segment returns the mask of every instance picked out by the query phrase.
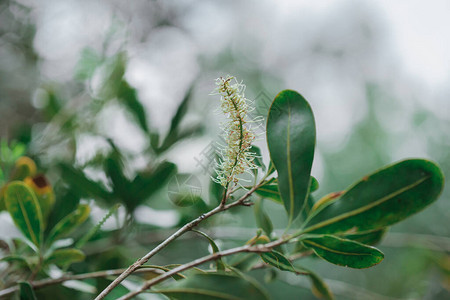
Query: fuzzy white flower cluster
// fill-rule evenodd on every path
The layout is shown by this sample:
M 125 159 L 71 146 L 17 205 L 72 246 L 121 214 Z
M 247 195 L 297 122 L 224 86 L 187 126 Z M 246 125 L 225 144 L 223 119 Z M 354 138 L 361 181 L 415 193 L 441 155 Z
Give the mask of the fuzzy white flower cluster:
M 255 139 L 255 135 L 248 123 L 249 101 L 244 95 L 245 85 L 239 82 L 231 76 L 216 78 L 216 83 L 217 87 L 214 94 L 221 94 L 221 110 L 226 115 L 229 120 L 223 127 L 224 132 L 223 135 L 226 141 L 226 146 L 219 149 L 220 161 L 216 163 L 216 170 L 217 176 L 214 180 L 226 188 L 231 182 L 238 183 L 237 175 L 241 174 L 257 167 L 254 165 L 255 153 L 250 152 L 251 144 Z

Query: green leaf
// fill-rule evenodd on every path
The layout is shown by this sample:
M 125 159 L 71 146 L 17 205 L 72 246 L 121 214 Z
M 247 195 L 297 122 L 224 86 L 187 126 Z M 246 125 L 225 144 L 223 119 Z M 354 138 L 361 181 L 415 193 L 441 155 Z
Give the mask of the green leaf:
M 210 180 L 209 191 L 210 200 L 209 202 L 213 204 L 217 204 L 221 201 L 225 191 L 224 187 L 220 184 L 215 182 L 212 180 Z
M 73 187 L 76 192 L 82 196 L 91 197 L 102 200 L 107 200 L 112 198 L 110 193 L 99 183 L 91 180 L 86 177 L 82 170 L 76 169 L 66 164 L 60 164 L 61 174 L 62 178 Z
M 224 299 L 235 300 L 239 299 L 254 300 L 258 300 L 269 299 L 267 293 L 253 280 L 247 277 L 246 278 L 220 273 L 210 273 L 206 274 L 196 274 L 185 279 L 176 282 L 166 287 L 156 290 L 157 293 L 162 293 L 171 298 L 187 300 L 209 300 Z
M 312 195 L 310 194 L 309 194 L 305 203 L 305 206 L 303 210 L 302 211 L 302 215 L 304 219 L 307 219 L 310 214 L 312 213 L 315 202 L 315 201 Z
M 195 136 L 199 135 L 203 132 L 204 128 L 203 126 L 198 124 L 193 124 L 195 125 L 188 126 L 180 130 L 175 131 L 173 134 L 167 136 L 162 144 L 156 151 L 157 154 L 160 154 L 166 151 L 179 141 L 186 138 L 191 138 Z
M 382 239 L 386 233 L 388 229 L 389 228 L 384 228 L 370 232 L 362 233 L 347 234 L 340 236 L 343 238 L 359 242 L 363 244 L 372 245 L 378 244 Z
M 129 85 L 126 81 L 122 80 L 118 92 L 118 96 L 121 101 L 133 115 L 140 127 L 144 132 L 149 133 L 149 126 L 148 128 L 146 113 L 144 107 L 138 99 L 137 91 Z
M 59 222 L 55 226 L 51 231 L 46 242 L 50 245 L 54 241 L 68 235 L 72 232 L 79 226 L 86 221 L 89 216 L 90 212 L 90 207 L 85 204 L 79 204 L 77 209 L 65 217 Z
M 207 239 L 213 251 L 213 253 L 216 253 L 220 251 L 217 245 L 211 237 L 210 237 L 205 233 L 198 230 L 192 229 L 192 231 L 198 234 L 199 234 Z M 221 270 L 225 270 L 225 265 L 222 260 L 220 258 L 216 260 L 216 266 L 218 271 Z
M 364 178 L 352 186 L 339 197 L 323 205 L 316 210 L 315 214 L 307 223 L 303 232 L 326 233 L 333 233 L 346 232 L 353 233 L 377 230 L 396 223 L 420 211 L 437 199 L 443 188 L 443 174 L 439 167 L 432 162 L 420 159 L 411 159 L 402 161 L 384 168 Z
M 318 299 L 332 300 L 335 298 L 327 285 L 323 280 L 323 279 L 313 272 L 303 267 L 301 267 L 302 271 L 308 272 L 307 273 L 310 278 L 312 286 L 312 292 Z
M 43 232 L 43 223 L 41 211 L 38 202 L 34 193 L 27 185 L 19 181 L 13 181 L 7 187 L 5 195 L 5 201 L 6 207 L 16 225 L 27 238 L 35 245 L 39 248 L 42 240 Z
M 255 194 L 256 194 L 265 199 L 268 199 L 274 201 L 274 202 L 279 204 L 283 204 L 280 194 L 278 190 L 278 185 L 276 184 L 268 184 L 262 186 L 256 190 L 255 189 Z
M 250 152 L 256 153 L 254 161 L 255 165 L 259 167 L 264 171 L 266 170 L 266 166 L 265 166 L 262 158 L 262 154 L 260 148 L 254 145 L 252 145 L 249 151 Z
M 74 263 L 83 261 L 85 259 L 85 255 L 81 250 L 72 248 L 69 248 L 65 249 L 60 249 L 56 250 L 46 259 L 46 263 L 49 264 L 54 264 L 59 266 L 64 267 L 68 266 Z
M 319 187 L 319 183 L 317 179 L 315 177 L 311 176 L 311 182 L 310 189 L 310 193 L 315 192 Z
M 100 64 L 102 60 L 101 56 L 92 48 L 87 47 L 82 50 L 78 63 L 75 68 L 75 78 L 82 80 L 91 78 L 95 70 Z
M 18 255 L 8 255 L 1 258 L 0 257 L 0 262 L 6 262 L 11 264 L 15 262 L 22 267 L 26 267 L 27 269 L 32 270 L 29 263 L 25 257 Z
M 33 288 L 30 283 L 26 282 L 19 282 L 19 294 L 20 300 L 37 300 L 36 296 L 34 292 Z
M 298 274 L 298 272 L 292 264 L 288 258 L 287 258 L 281 253 L 277 251 L 273 251 L 269 252 L 263 253 L 261 255 L 262 260 L 268 264 L 269 264 L 281 270 L 285 271 L 289 271 Z
M 271 158 L 278 173 L 278 187 L 285 207 L 288 213 L 290 224 L 299 215 L 303 208 L 307 197 L 311 180 L 310 175 L 313 160 L 315 143 L 315 124 L 312 111 L 308 103 L 301 95 L 294 91 L 290 90 L 284 90 L 276 96 L 269 111 L 267 123 L 267 138 L 268 146 Z
M 369 246 L 350 240 L 340 238 L 330 235 L 313 235 L 309 236 L 307 235 L 302 238 L 303 244 L 307 247 L 313 249 L 318 256 L 334 264 L 358 269 L 371 267 L 381 262 L 384 258 L 384 254 L 376 248 Z
M 270 237 L 273 230 L 273 225 L 269 217 L 264 210 L 263 205 L 263 201 L 259 199 L 255 201 L 254 208 L 255 218 L 257 226 L 260 228 L 265 232 L 268 237 Z
M 157 191 L 164 186 L 167 181 L 176 173 L 177 169 L 176 165 L 170 162 L 164 161 L 156 167 L 156 169 L 144 173 L 144 172 L 139 173 L 133 180 L 129 192 L 131 197 L 127 201 L 127 205 L 130 207 L 137 207 L 141 203 L 146 200 Z
M 144 265 L 139 268 L 143 268 L 156 269 L 161 270 L 167 272 L 174 268 L 175 268 L 180 265 L 176 265 L 162 266 L 154 265 Z M 171 276 L 175 281 L 181 280 L 186 278 L 187 277 L 180 273 L 176 273 Z M 155 277 L 159 276 L 159 274 L 157 273 L 155 273 Z
M 168 135 L 176 134 L 179 128 L 179 126 L 184 116 L 186 115 L 189 103 L 190 102 L 192 97 L 192 93 L 194 86 L 192 85 L 187 92 L 184 98 L 178 107 L 177 111 L 176 112 L 171 121 L 171 124 Z

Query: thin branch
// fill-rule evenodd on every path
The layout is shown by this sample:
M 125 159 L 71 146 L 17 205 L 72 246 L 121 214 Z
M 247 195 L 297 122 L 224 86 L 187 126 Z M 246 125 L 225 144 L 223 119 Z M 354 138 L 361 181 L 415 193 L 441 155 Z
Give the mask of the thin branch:
M 229 209 L 233 207 L 241 205 L 245 205 L 247 199 L 260 185 L 260 183 L 250 190 L 238 200 L 227 205 L 222 203 L 218 206 L 212 210 L 202 215 L 190 222 L 186 224 L 165 240 L 149 252 L 144 256 L 131 265 L 119 276 L 107 287 L 94 299 L 99 300 L 103 299 L 116 287 L 127 277 L 144 264 L 153 256 L 164 248 L 173 241 L 186 232 L 189 231 L 200 223 L 204 220 L 218 213 Z
M 49 286 L 72 280 L 82 280 L 94 278 L 98 278 L 111 276 L 115 276 L 119 275 L 125 271 L 125 269 L 116 269 L 112 270 L 108 270 L 74 275 L 65 275 L 61 277 L 57 278 L 50 278 L 32 282 L 29 283 L 34 289 L 38 289 Z M 19 290 L 19 288 L 17 285 L 1 290 L 0 291 L 0 298 L 10 295 Z M 135 273 L 146 273 L 150 272 L 162 274 L 164 272 L 155 268 L 142 268 L 135 271 Z
M 180 266 L 169 271 L 153 279 L 148 281 L 138 290 L 127 294 L 117 300 L 127 300 L 132 298 L 145 291 L 155 285 L 163 281 L 177 273 L 184 271 L 205 263 L 211 261 L 217 260 L 223 257 L 239 253 L 259 253 L 270 252 L 273 248 L 289 241 L 290 237 L 288 238 L 281 239 L 265 244 L 251 245 L 247 245 L 230 249 L 223 251 L 217 252 L 212 254 L 195 260 Z

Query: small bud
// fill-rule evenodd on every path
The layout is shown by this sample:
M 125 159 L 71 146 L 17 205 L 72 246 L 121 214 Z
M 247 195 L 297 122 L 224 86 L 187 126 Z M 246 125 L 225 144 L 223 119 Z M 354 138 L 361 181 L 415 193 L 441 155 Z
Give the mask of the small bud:
M 39 202 L 44 220 L 46 220 L 52 209 L 54 205 L 55 201 L 55 196 L 53 190 L 51 186 L 44 175 L 41 174 L 34 177 L 26 177 L 24 180 L 25 184 L 29 186 L 35 193 Z

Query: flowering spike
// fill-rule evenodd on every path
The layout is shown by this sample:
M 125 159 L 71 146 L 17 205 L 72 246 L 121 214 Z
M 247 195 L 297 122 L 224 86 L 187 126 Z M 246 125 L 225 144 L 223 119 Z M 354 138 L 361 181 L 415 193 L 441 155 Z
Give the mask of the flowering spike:
M 221 158 L 220 162 L 216 162 L 216 168 L 217 178 L 212 179 L 226 188 L 231 182 L 238 183 L 237 175 L 243 174 L 246 170 L 257 168 L 253 161 L 256 154 L 249 151 L 251 147 L 251 143 L 255 140 L 255 134 L 248 124 L 248 113 L 251 108 L 249 106 L 249 101 L 244 95 L 245 85 L 239 82 L 231 76 L 216 78 L 216 83 L 217 87 L 214 94 L 221 94 L 221 110 L 226 115 L 229 120 L 225 125 L 223 135 L 227 145 L 217 152 Z

